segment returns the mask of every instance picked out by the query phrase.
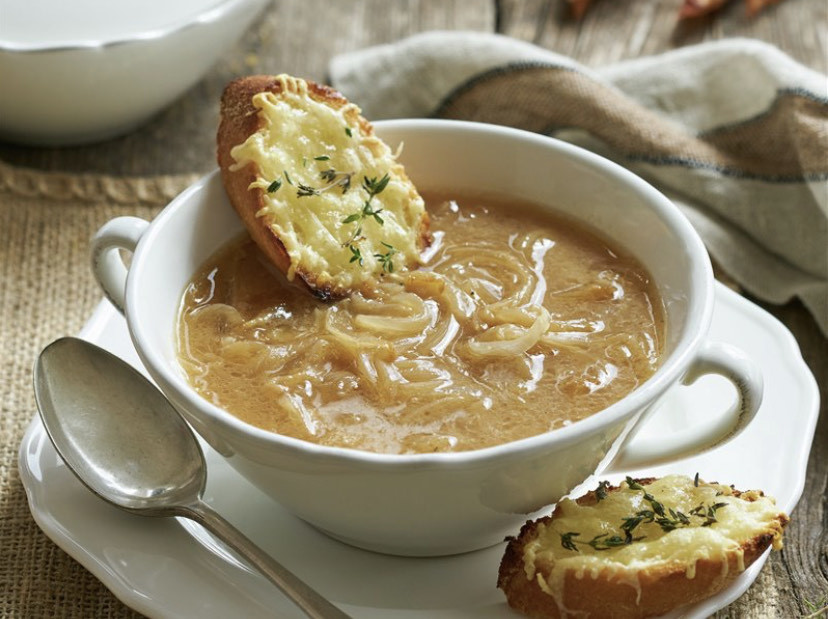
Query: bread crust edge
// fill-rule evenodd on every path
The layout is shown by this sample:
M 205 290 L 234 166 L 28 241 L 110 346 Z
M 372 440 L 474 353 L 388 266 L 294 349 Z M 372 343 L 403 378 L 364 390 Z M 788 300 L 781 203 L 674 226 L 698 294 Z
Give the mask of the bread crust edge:
M 253 134 L 263 128 L 264 123 L 252 101 L 255 95 L 264 92 L 279 94 L 283 88 L 277 76 L 255 75 L 235 79 L 226 85 L 220 101 L 220 117 L 216 142 L 217 146 L 216 157 L 223 183 L 231 205 L 243 221 L 253 240 L 271 262 L 283 273 L 288 273 L 291 264 L 290 257 L 283 243 L 268 225 L 263 225 L 256 214 L 265 206 L 265 192 L 250 185 L 261 175 L 258 166 L 252 162 L 238 168 L 231 152 L 234 147 L 243 143 Z M 301 284 L 315 296 L 323 300 L 331 300 L 347 296 L 351 291 L 337 288 L 328 283 L 320 283 L 316 274 L 304 270 L 298 264 L 295 271 Z M 330 87 L 307 80 L 309 97 L 339 110 L 350 103 L 341 93 Z M 419 223 L 418 244 L 421 249 L 430 245 L 429 218 L 426 210 Z M 360 130 L 364 136 L 374 135 L 373 126 L 361 116 L 357 114 Z
M 736 550 L 726 553 L 724 560 L 700 559 L 696 562 L 694 578 L 687 578 L 685 566 L 655 568 L 641 571 L 638 575 L 639 589 L 603 570 L 595 579 L 588 575 L 577 576 L 572 570 L 566 573 L 563 586 L 564 598 L 559 604 L 550 595 L 543 591 L 537 581 L 527 578 L 523 565 L 524 547 L 538 537 L 538 524 L 552 522 L 554 514 L 525 523 L 516 537 L 507 538 L 507 544 L 499 569 L 497 585 L 506 595 L 510 607 L 529 617 L 548 619 L 558 619 L 568 615 L 561 613 L 559 606 L 592 617 L 624 618 L 657 616 L 710 597 L 723 590 L 741 574 L 741 564 L 746 569 L 760 557 L 772 544 L 774 537 L 771 533 L 755 536 L 741 545 L 742 557 L 741 562 Z M 598 500 L 595 491 L 590 491 L 575 501 L 581 505 L 594 505 Z M 643 478 L 634 480 L 645 486 L 656 478 Z M 790 519 L 781 513 L 780 524 L 784 527 Z M 734 489 L 732 494 L 737 497 L 745 494 Z M 616 492 L 619 487 L 608 487 L 607 492 Z

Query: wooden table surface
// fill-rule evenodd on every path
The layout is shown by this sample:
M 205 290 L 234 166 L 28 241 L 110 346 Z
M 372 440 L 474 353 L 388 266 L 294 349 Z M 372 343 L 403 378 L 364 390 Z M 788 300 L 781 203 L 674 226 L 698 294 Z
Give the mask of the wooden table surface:
M 218 97 L 224 84 L 234 76 L 250 73 L 290 73 L 325 82 L 329 58 L 341 52 L 392 41 L 418 32 L 437 29 L 462 29 L 506 34 L 570 56 L 588 66 L 597 66 L 705 41 L 730 37 L 751 37 L 774 44 L 800 62 L 822 73 L 828 72 L 828 2 L 824 0 L 784 0 L 750 19 L 741 0 L 734 0 L 719 13 L 688 24 L 676 21 L 680 0 L 595 0 L 582 22 L 568 16 L 566 0 L 278 0 L 259 19 L 241 43 L 218 64 L 206 78 L 161 115 L 131 135 L 99 145 L 62 149 L 39 149 L 0 144 L 0 160 L 41 169 L 133 175 L 203 172 L 212 168 Z M 780 553 L 773 553 L 756 583 L 740 599 L 715 617 L 828 617 L 828 548 L 826 491 L 828 487 L 828 417 L 825 413 L 828 378 L 828 342 L 800 303 L 793 302 L 781 307 L 759 303 L 791 329 L 821 389 L 821 416 L 811 454 L 804 493 L 786 535 L 786 548 Z

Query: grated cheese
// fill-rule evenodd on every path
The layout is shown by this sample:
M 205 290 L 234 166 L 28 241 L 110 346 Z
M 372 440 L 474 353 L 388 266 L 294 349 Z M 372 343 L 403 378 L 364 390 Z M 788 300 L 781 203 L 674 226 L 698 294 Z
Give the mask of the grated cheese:
M 755 492 L 747 492 L 738 497 L 729 486 L 701 482 L 697 487 L 691 478 L 672 474 L 645 486 L 646 491 L 665 507 L 687 515 L 699 505 L 707 506 L 722 503 L 715 513 L 715 522 L 705 527 L 703 517 L 690 516 L 690 525 L 666 531 L 656 522 L 642 522 L 632 531 L 632 535 L 643 539 L 608 549 L 598 550 L 585 543 L 600 535 L 625 536 L 621 526 L 625 519 L 651 507 L 642 490 L 632 490 L 623 482 L 618 490 L 610 493 L 601 501 L 592 505 L 580 505 L 570 498 L 559 502 L 553 520 L 538 523 L 538 538 L 526 544 L 524 551 L 524 566 L 527 578 L 536 580 L 541 589 L 562 604 L 565 575 L 570 571 L 578 579 L 603 577 L 633 587 L 640 600 L 641 590 L 640 576 L 647 571 L 682 568 L 688 580 L 695 577 L 697 561 L 704 559 L 722 560 L 723 579 L 728 574 L 728 556 L 735 556 L 739 572 L 745 570 L 742 544 L 759 535 L 772 533 L 774 548 L 781 547 L 782 527 L 774 500 Z M 566 549 L 561 542 L 561 535 L 576 531 L 577 550 Z
M 264 205 L 258 213 L 283 243 L 291 262 L 287 276 L 292 280 L 297 273 L 314 273 L 318 285 L 342 289 L 352 289 L 383 272 L 383 264 L 374 254 L 387 254 L 391 245 L 394 250 L 393 260 L 397 268 L 419 263 L 420 226 L 425 210 L 424 203 L 387 145 L 363 127 L 359 107 L 350 103 L 337 108 L 312 99 L 305 80 L 280 74 L 281 93 L 262 92 L 255 95 L 252 102 L 263 122 L 261 129 L 231 151 L 236 170 L 252 162 L 258 167 L 258 177 L 251 186 L 264 192 Z M 372 210 L 381 210 L 382 225 L 370 216 L 358 223 L 342 223 L 348 216 L 362 211 L 368 194 L 362 186 L 364 178 L 381 179 L 386 173 L 391 178 L 386 188 L 371 200 Z M 340 184 L 314 195 L 299 197 L 299 185 L 318 189 L 329 184 L 321 175 L 325 170 L 351 174 L 350 188 L 344 193 Z M 354 242 L 362 258 L 362 264 L 351 260 L 353 255 L 348 246 L 359 223 L 363 233 Z M 277 190 L 268 192 L 268 188 L 278 179 L 282 182 Z

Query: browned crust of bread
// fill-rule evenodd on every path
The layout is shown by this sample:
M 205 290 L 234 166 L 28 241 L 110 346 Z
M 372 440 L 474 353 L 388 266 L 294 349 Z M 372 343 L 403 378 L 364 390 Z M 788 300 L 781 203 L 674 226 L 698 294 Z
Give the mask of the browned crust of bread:
M 249 187 L 258 176 L 258 166 L 251 162 L 239 169 L 231 169 L 235 163 L 230 151 L 261 128 L 264 124 L 252 102 L 254 95 L 262 92 L 281 93 L 281 83 L 275 76 L 255 75 L 232 80 L 224 89 L 220 105 L 220 121 L 217 133 L 217 159 L 225 189 L 232 205 L 244 222 L 253 240 L 269 259 L 281 272 L 286 273 L 290 265 L 290 259 L 285 247 L 279 238 L 263 220 L 255 216 L 264 205 L 264 193 L 261 189 Z M 341 93 L 325 85 L 307 81 L 309 95 L 313 99 L 337 110 L 350 103 Z M 325 300 L 345 296 L 348 291 L 337 290 L 319 283 L 314 273 L 297 268 L 296 273 L 308 289 L 316 296 Z M 424 214 L 419 230 L 420 246 L 425 247 L 430 243 L 429 222 L 428 215 Z M 359 115 L 360 130 L 364 136 L 373 135 L 373 126 Z
M 680 607 L 711 597 L 726 587 L 741 573 L 738 555 L 734 552 L 727 555 L 727 570 L 723 569 L 723 563 L 717 560 L 702 559 L 696 562 L 694 578 L 687 578 L 684 567 L 644 570 L 639 575 L 640 593 L 627 582 L 614 579 L 608 570 L 593 578 L 587 575 L 579 578 L 571 571 L 565 574 L 563 607 L 583 614 L 577 616 L 614 619 L 658 616 Z M 537 581 L 528 579 L 524 570 L 524 547 L 538 537 L 540 523 L 550 523 L 556 516 L 557 510 L 553 514 L 524 524 L 517 537 L 509 538 L 500 566 L 497 586 L 505 592 L 509 605 L 528 617 L 557 619 L 563 616 L 556 601 L 541 589 Z M 763 554 L 773 542 L 773 534 L 764 534 L 753 538 L 742 545 L 744 565 L 745 569 Z M 592 490 L 575 501 L 581 505 L 593 505 L 598 502 L 596 493 Z M 654 477 L 635 480 L 645 486 L 654 481 Z M 788 518 L 781 514 L 781 526 L 787 525 Z M 745 494 L 734 489 L 733 496 L 741 496 Z M 608 487 L 607 492 L 617 491 L 619 487 Z M 748 495 L 744 495 L 745 500 L 754 500 Z

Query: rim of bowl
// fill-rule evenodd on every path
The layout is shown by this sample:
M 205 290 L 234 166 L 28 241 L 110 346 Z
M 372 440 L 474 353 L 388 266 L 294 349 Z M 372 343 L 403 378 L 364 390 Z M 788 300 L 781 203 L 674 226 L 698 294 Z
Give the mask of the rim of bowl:
M 45 43 L 34 42 L 30 43 L 14 42 L 0 38 L 0 52 L 25 53 L 39 53 L 77 50 L 100 49 L 133 43 L 161 39 L 192 28 L 221 21 L 226 15 L 241 6 L 248 4 L 259 4 L 263 5 L 271 0 L 215 0 L 197 10 L 166 26 L 141 30 L 132 33 L 110 38 L 104 37 L 74 40 L 68 39 Z
M 687 313 L 687 326 L 671 354 L 652 376 L 622 399 L 586 418 L 541 434 L 470 451 L 408 454 L 388 454 L 318 444 L 268 431 L 249 424 L 198 395 L 177 368 L 167 364 L 159 351 L 143 349 L 139 344 L 144 329 L 138 319 L 130 327 L 137 352 L 148 371 L 164 391 L 169 390 L 192 411 L 199 410 L 199 416 L 207 418 L 208 425 L 217 424 L 224 430 L 256 443 L 257 447 L 270 446 L 278 450 L 300 452 L 319 461 L 338 461 L 388 467 L 427 468 L 481 464 L 488 460 L 518 458 L 543 448 L 550 440 L 559 445 L 566 445 L 613 425 L 632 413 L 645 407 L 678 381 L 706 337 L 713 310 L 713 279 L 712 268 L 704 245 L 689 221 L 669 199 L 647 182 L 618 164 L 584 149 L 548 136 L 513 128 L 469 121 L 434 119 L 397 119 L 372 123 L 379 132 L 385 128 L 396 130 L 443 130 L 447 127 L 456 132 L 481 132 L 532 141 L 544 147 L 555 149 L 604 173 L 642 194 L 665 222 L 684 239 L 686 251 L 696 266 L 691 276 L 701 291 L 690 302 Z M 165 220 L 214 179 L 220 171 L 214 170 L 197 181 L 172 201 L 153 221 L 136 249 L 132 263 L 139 266 Z M 132 284 L 135 278 L 129 278 L 127 288 L 126 316 L 131 317 L 140 297 Z M 226 442 L 218 431 L 219 440 Z

